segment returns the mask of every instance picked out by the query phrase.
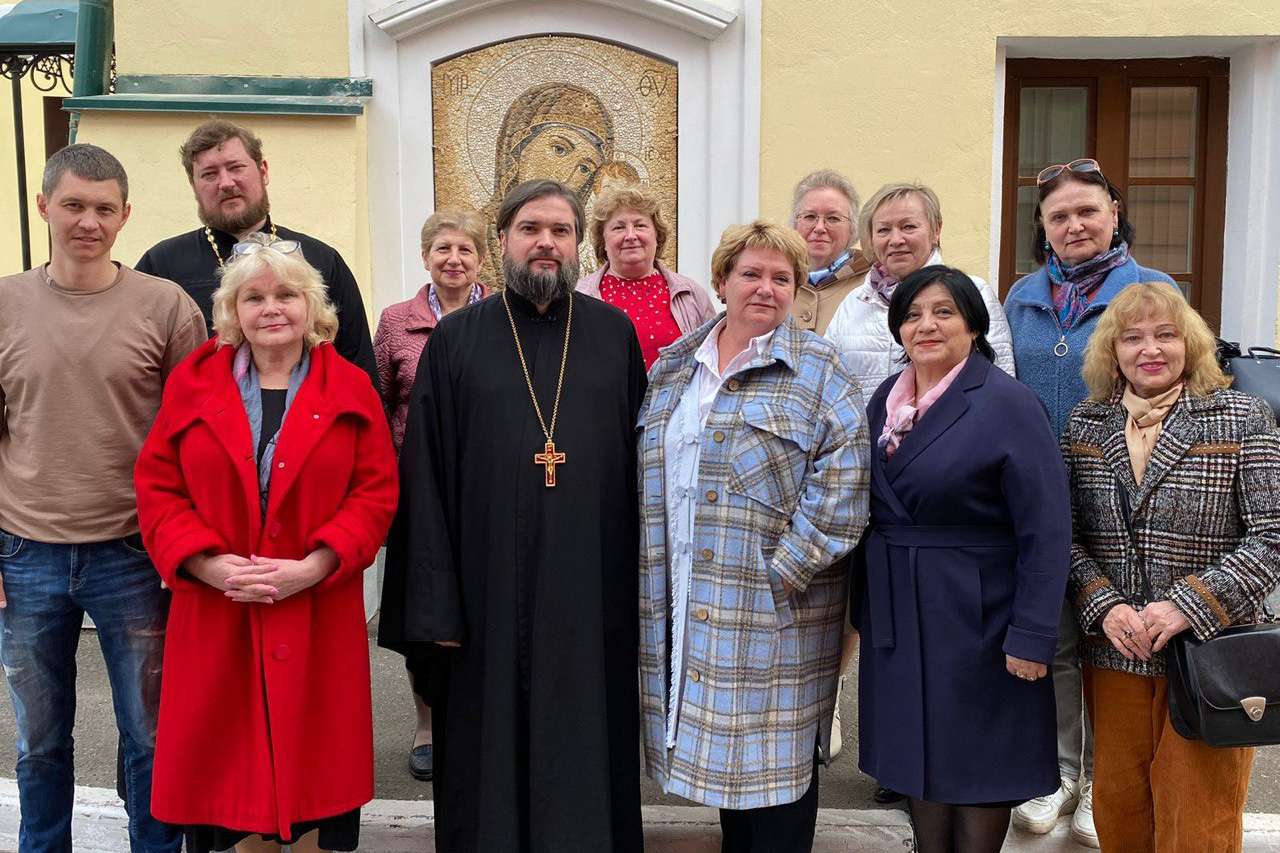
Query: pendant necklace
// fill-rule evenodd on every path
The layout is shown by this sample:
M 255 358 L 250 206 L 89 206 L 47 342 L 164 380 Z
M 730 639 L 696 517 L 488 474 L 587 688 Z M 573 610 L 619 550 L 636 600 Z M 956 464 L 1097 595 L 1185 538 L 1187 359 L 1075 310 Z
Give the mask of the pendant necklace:
M 566 463 L 566 453 L 557 452 L 553 438 L 558 416 L 558 411 L 567 359 L 569 340 L 571 330 L 573 297 L 571 293 L 568 302 L 568 311 L 561 362 L 553 405 L 551 422 L 549 429 L 544 419 L 533 386 L 512 312 L 504 289 L 502 299 L 511 327 L 521 367 L 539 424 L 546 440 L 543 452 L 535 454 L 533 458 L 534 464 L 544 467 L 544 483 L 547 488 L 556 487 L 556 465 Z
M 210 227 L 206 225 L 204 228 L 204 235 L 212 250 L 218 265 L 219 269 L 225 268 L 225 263 L 219 252 L 214 235 Z M 279 239 L 275 224 L 271 222 L 270 231 L 273 241 Z

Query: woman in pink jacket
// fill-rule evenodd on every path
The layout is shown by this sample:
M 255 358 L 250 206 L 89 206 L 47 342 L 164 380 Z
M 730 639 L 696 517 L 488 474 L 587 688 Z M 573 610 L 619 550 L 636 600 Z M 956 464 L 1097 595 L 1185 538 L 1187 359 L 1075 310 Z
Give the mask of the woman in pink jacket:
M 429 275 L 427 283 L 410 299 L 387 307 L 381 314 L 374 340 L 377 369 L 397 455 L 402 445 L 405 431 L 408 400 L 416 377 L 419 360 L 431 333 L 446 314 L 479 301 L 489 295 L 489 288 L 477 279 L 485 248 L 485 224 L 477 214 L 461 210 L 441 210 L 429 217 L 421 231 L 422 260 Z M 424 698 L 429 692 L 424 662 L 409 659 L 406 663 L 414 687 L 417 724 L 409 755 L 410 774 L 421 781 L 430 781 L 433 775 L 433 752 L 430 709 Z

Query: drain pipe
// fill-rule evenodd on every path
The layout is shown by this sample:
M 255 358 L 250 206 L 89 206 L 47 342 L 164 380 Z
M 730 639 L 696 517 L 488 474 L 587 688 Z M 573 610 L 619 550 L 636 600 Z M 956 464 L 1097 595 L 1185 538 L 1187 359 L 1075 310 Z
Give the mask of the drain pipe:
M 106 94 L 109 87 L 114 35 L 113 0 L 79 0 L 75 50 L 75 63 L 73 87 L 73 96 L 78 98 Z M 69 145 L 75 143 L 80 117 L 80 111 L 72 111 L 70 117 Z

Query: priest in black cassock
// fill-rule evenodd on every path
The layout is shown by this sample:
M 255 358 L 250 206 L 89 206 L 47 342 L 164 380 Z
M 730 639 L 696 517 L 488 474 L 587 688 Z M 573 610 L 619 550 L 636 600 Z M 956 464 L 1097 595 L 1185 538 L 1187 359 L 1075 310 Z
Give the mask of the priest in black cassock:
M 352 272 L 340 254 L 329 245 L 309 235 L 279 226 L 270 217 L 268 164 L 263 156 L 261 140 L 250 130 L 226 120 L 214 119 L 198 125 L 180 149 L 180 155 L 195 196 L 202 227 L 167 239 L 150 248 L 134 267 L 139 271 L 177 282 L 198 304 L 212 333 L 212 294 L 219 284 L 220 272 L 233 255 L 235 245 L 258 231 L 295 245 L 310 264 L 320 272 L 340 321 L 334 345 L 338 353 L 369 374 L 376 390 L 378 386 L 376 364 L 362 297 Z
M 629 318 L 604 302 L 574 292 L 584 215 L 572 190 L 554 181 L 536 180 L 513 187 L 497 212 L 505 290 L 441 319 L 419 363 L 401 458 L 401 505 L 389 542 L 379 644 L 419 658 L 428 647 L 436 664 L 414 679 L 434 710 L 436 843 L 442 853 L 638 853 L 643 849 L 639 783 L 637 666 L 638 532 L 635 425 L 646 382 L 641 351 Z

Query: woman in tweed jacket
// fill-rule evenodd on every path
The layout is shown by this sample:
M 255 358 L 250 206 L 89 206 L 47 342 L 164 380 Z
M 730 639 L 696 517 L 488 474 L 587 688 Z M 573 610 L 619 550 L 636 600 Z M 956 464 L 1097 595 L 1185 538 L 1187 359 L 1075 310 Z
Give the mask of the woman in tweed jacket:
M 1213 333 L 1180 295 L 1161 282 L 1135 284 L 1116 296 L 1100 320 L 1085 355 L 1084 374 L 1091 396 L 1074 409 L 1061 439 L 1073 493 L 1074 540 L 1069 588 L 1085 638 L 1082 648 L 1086 699 L 1095 728 L 1095 821 L 1103 849 L 1155 853 L 1224 853 L 1241 850 L 1243 814 L 1253 754 L 1252 749 L 1216 749 L 1179 737 L 1169 722 L 1164 648 L 1173 637 L 1188 629 L 1200 640 L 1210 639 L 1227 626 L 1258 621 L 1264 600 L 1280 579 L 1280 439 L 1271 409 L 1262 401 L 1231 389 L 1216 362 Z M 1127 502 L 1135 547 L 1124 521 Z
M 852 548 L 866 521 L 868 443 L 859 388 L 831 344 L 787 321 L 798 281 L 805 281 L 809 257 L 803 240 L 792 230 L 758 222 L 728 229 L 712 258 L 712 280 L 728 310 L 664 350 L 655 364 L 640 415 L 641 540 L 640 607 L 642 722 L 648 771 L 669 792 L 720 809 L 725 853 L 804 853 L 811 849 L 817 813 L 816 748 L 832 716 L 845 607 L 846 575 L 832 564 Z

